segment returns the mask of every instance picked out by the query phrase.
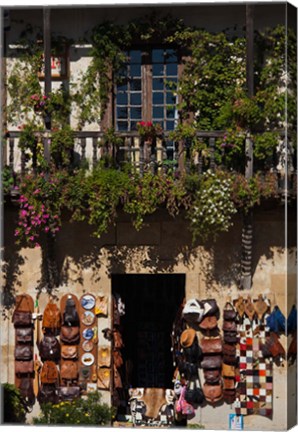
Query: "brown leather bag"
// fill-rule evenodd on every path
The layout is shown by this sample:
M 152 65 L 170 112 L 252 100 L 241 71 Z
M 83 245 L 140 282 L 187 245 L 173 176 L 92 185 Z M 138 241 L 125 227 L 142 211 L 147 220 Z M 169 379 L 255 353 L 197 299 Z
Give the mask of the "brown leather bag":
M 121 349 L 125 346 L 124 345 L 121 333 L 117 330 L 115 329 L 113 330 L 114 348 L 117 349 Z
M 66 360 L 62 363 L 61 370 L 61 378 L 65 380 L 76 380 L 78 377 L 78 366 L 77 362 L 70 360 Z
M 15 329 L 15 338 L 16 344 L 31 344 L 33 341 L 33 330 L 32 326 L 28 327 L 24 327 L 24 328 L 19 327 Z
M 81 392 L 81 388 L 78 386 L 60 386 L 59 389 L 59 400 L 64 401 L 71 401 L 80 397 Z
M 232 344 L 224 343 L 223 346 L 223 353 L 224 355 L 235 356 L 236 354 L 236 345 Z
M 220 370 L 218 369 L 213 369 L 207 370 L 209 369 L 204 369 L 203 374 L 204 374 L 204 378 L 207 384 L 214 384 L 219 382 L 221 378 Z
M 228 390 L 235 389 L 235 380 L 232 378 L 225 378 L 224 376 L 223 381 L 224 390 L 225 389 L 230 389 Z
M 236 356 L 232 356 L 226 355 L 224 353 L 223 358 L 223 362 L 230 365 L 236 365 L 237 363 L 237 358 Z
M 234 403 L 234 402 L 236 398 L 236 390 L 234 389 L 224 389 L 223 392 L 223 397 L 226 403 L 230 404 Z
M 15 310 L 13 314 L 12 321 L 14 325 L 14 327 L 28 327 L 32 326 L 32 313 L 28 311 L 16 310 Z
M 237 313 L 235 309 L 232 304 L 233 303 L 227 302 L 225 305 L 223 312 L 223 319 L 226 320 L 235 320 L 237 315 Z
M 203 386 L 203 391 L 205 398 L 208 402 L 213 404 L 222 399 L 223 395 L 222 386 L 220 382 L 220 384 L 212 385 L 205 383 Z
M 117 369 L 121 367 L 123 364 L 123 359 L 120 351 L 113 351 L 113 359 L 114 365 L 115 365 Z
M 80 334 L 79 327 L 77 326 L 72 326 L 74 327 L 68 326 L 62 326 L 61 329 L 60 337 L 60 341 L 66 344 L 72 344 L 70 345 L 77 344 L 78 344 L 80 339 Z
M 223 330 L 226 331 L 237 331 L 237 325 L 235 321 L 228 321 L 224 320 L 223 325 Z
M 15 360 L 25 361 L 28 360 L 32 360 L 33 356 L 33 348 L 31 345 L 27 345 L 23 344 L 24 345 L 17 345 L 15 348 Z
M 279 338 L 277 334 L 273 332 L 271 332 L 269 336 L 267 336 L 265 340 L 265 344 L 261 347 L 264 357 L 268 357 L 265 354 L 267 350 L 273 358 L 281 357 L 284 358 L 286 354 L 284 349 L 279 340 Z
M 211 330 L 217 327 L 217 320 L 216 316 L 206 316 L 199 324 L 200 329 L 207 330 Z
M 229 365 L 224 363 L 222 365 L 222 376 L 225 377 L 231 377 L 229 378 L 235 377 L 235 367 L 233 365 Z
M 201 362 L 201 368 L 206 369 L 216 369 L 221 367 L 222 363 L 222 357 L 219 355 L 204 355 L 203 359 Z
M 40 375 L 40 380 L 42 384 L 53 384 L 57 382 L 59 377 L 58 369 L 57 368 L 56 364 L 52 361 L 45 361 L 42 367 Z
M 61 315 L 60 311 L 58 307 L 55 303 L 48 303 L 44 310 L 42 323 L 42 327 L 51 331 L 51 333 L 56 335 L 58 334 L 61 327 Z
M 225 331 L 224 334 L 224 342 L 227 343 L 234 344 L 238 342 L 238 338 L 237 333 L 236 331 Z
M 30 374 L 34 372 L 34 364 L 33 360 L 28 360 L 30 361 L 15 361 L 15 372 L 17 375 L 22 374 Z
M 221 337 L 217 337 L 211 338 L 203 337 L 200 341 L 200 346 L 202 350 L 203 354 L 207 354 L 220 353 L 222 352 L 222 342 Z
M 61 348 L 61 357 L 64 359 L 77 359 L 78 357 L 78 346 L 76 345 L 63 345 Z

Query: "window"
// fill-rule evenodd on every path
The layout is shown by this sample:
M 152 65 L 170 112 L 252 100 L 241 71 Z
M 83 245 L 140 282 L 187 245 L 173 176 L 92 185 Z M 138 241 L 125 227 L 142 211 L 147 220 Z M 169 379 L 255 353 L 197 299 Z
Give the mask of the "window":
M 155 123 L 160 123 L 164 131 L 170 131 L 174 129 L 178 119 L 177 108 L 177 97 L 175 93 L 178 80 L 178 59 L 176 51 L 169 48 L 153 48 L 149 53 L 141 50 L 131 50 L 126 53 L 128 60 L 121 71 L 119 71 L 115 92 L 115 122 L 117 131 L 133 131 L 137 129 L 137 122 L 143 120 Z

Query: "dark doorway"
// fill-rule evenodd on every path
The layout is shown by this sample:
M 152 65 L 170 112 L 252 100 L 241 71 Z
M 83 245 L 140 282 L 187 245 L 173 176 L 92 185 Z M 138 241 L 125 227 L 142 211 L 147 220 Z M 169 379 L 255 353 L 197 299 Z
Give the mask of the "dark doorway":
M 185 275 L 181 274 L 169 275 L 112 275 L 112 286 L 113 294 L 119 294 L 125 305 L 125 314 L 121 319 L 121 329 L 125 347 L 123 351 L 123 356 L 125 363 L 124 379 L 126 388 L 134 387 L 148 388 L 152 387 L 163 388 L 172 388 L 173 370 L 173 358 L 171 350 L 171 335 L 173 322 L 177 312 L 185 296 Z

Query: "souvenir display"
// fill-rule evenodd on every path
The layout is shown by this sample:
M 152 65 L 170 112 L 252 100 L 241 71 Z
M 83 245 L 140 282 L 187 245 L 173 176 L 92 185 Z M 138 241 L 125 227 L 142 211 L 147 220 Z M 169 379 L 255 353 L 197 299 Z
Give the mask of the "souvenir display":
M 99 317 L 103 316 L 106 317 L 108 316 L 108 298 L 105 296 L 97 296 L 95 302 L 95 315 Z
M 48 332 L 53 335 L 58 335 L 60 331 L 62 320 L 60 311 L 58 307 L 55 303 L 48 303 L 46 306 L 43 314 L 42 325 L 44 332 Z
M 87 294 L 81 298 L 81 304 L 84 309 L 89 310 L 93 309 L 95 305 L 95 299 L 93 295 Z
M 94 362 L 94 357 L 92 353 L 86 353 L 81 357 L 81 361 L 83 365 L 87 366 L 91 366 Z
M 236 319 L 237 317 L 237 312 L 233 305 L 230 301 L 227 301 L 224 307 L 223 314 L 223 326 L 222 326 L 224 335 L 223 354 L 222 376 L 223 378 L 223 398 L 226 403 L 231 404 L 235 401 L 236 397 L 236 370 L 235 368 L 238 362 L 236 347 L 237 342 L 238 344 L 237 325 Z M 242 302 L 240 310 L 242 314 Z
M 94 348 L 94 344 L 92 340 L 84 340 L 82 343 L 82 348 L 85 352 L 89 352 L 93 350 Z
M 94 313 L 88 310 L 89 311 L 84 311 L 82 315 L 81 316 L 81 321 L 84 325 L 89 326 L 93 324 L 94 324 L 95 318 L 95 317 Z

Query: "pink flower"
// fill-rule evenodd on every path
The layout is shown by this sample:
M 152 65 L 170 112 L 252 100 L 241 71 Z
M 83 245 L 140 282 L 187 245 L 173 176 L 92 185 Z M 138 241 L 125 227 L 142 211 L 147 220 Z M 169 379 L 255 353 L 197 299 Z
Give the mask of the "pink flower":
M 29 239 L 30 241 L 34 241 L 35 237 L 34 236 L 30 236 Z
M 19 230 L 15 230 L 15 231 L 14 235 L 17 236 L 20 234 Z
M 21 217 L 26 217 L 28 213 L 27 212 L 26 210 L 21 210 Z
M 35 195 L 39 193 L 40 191 L 40 189 L 36 189 L 33 193 Z
M 49 232 L 49 227 L 45 227 L 45 232 Z
M 35 245 L 35 247 L 40 247 L 40 244 L 36 242 Z

